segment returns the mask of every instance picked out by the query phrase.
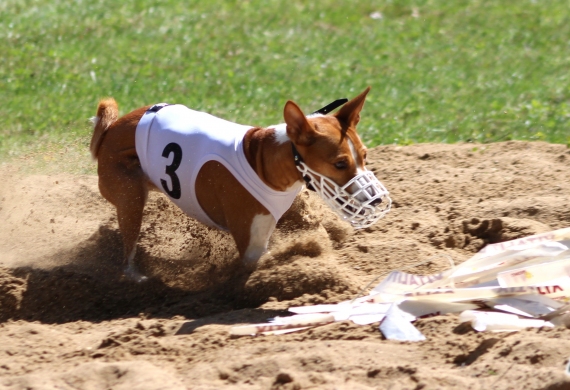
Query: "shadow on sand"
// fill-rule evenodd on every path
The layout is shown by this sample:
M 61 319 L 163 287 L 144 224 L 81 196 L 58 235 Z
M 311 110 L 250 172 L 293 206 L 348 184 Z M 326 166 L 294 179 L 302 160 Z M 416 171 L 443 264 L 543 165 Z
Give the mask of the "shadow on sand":
M 21 267 L 7 270 L 16 281 L 25 287 L 17 305 L 10 307 L 2 306 L 1 320 L 15 320 L 38 321 L 45 323 L 63 323 L 82 320 L 96 322 L 113 319 L 137 316 L 152 317 L 170 317 L 179 315 L 189 318 L 207 317 L 220 313 L 255 306 L 264 300 L 260 296 L 246 298 L 240 293 L 249 275 L 241 273 L 235 264 L 217 273 L 225 273 L 225 278 L 220 278 L 218 274 L 208 288 L 199 291 L 167 285 L 158 278 L 152 277 L 146 282 L 136 283 L 123 277 L 121 260 L 122 246 L 118 231 L 103 226 L 88 239 L 71 249 L 55 254 L 55 258 L 60 258 L 63 265 L 48 269 Z M 172 264 L 169 260 L 152 257 L 141 248 L 139 255 L 143 260 L 143 264 L 156 263 Z

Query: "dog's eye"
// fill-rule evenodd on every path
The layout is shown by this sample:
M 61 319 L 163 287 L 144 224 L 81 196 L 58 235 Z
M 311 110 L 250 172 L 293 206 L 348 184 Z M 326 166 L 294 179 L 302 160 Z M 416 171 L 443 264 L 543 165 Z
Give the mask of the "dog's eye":
M 341 160 L 334 163 L 335 168 L 341 170 L 343 170 L 347 168 L 348 166 L 348 162 L 344 160 Z

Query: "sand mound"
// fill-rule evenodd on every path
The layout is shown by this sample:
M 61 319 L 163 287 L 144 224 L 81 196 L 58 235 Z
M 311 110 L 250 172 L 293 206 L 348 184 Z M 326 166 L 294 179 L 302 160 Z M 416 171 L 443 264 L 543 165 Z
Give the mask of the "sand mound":
M 12 165 L 0 168 L 0 180 L 7 185 L 0 187 L 0 323 L 0 385 L 15 389 L 70 388 L 276 388 L 284 389 L 305 388 L 494 388 L 561 389 L 570 387 L 563 371 L 570 353 L 569 329 L 519 331 L 515 334 L 478 334 L 459 325 L 455 316 L 442 316 L 418 321 L 418 326 L 429 339 L 417 345 L 384 341 L 376 326 L 359 327 L 350 323 L 337 323 L 285 336 L 231 339 L 227 334 L 230 325 L 262 321 L 285 313 L 287 306 L 341 301 L 353 297 L 371 282 L 389 272 L 432 259 L 412 272 L 430 273 L 464 261 L 486 245 L 569 226 L 570 153 L 565 146 L 541 143 L 509 142 L 490 145 L 445 145 L 383 146 L 369 151 L 370 166 L 391 191 L 393 211 L 376 225 L 357 232 L 341 221 L 315 195 L 304 191 L 281 221 L 257 270 L 244 278 L 231 236 L 190 220 L 158 193 L 149 197 L 136 261 L 143 272 L 151 277 L 147 283 L 134 283 L 121 277 L 121 242 L 113 209 L 98 193 L 96 176 L 56 175 L 22 175 Z
M 176 374 L 161 369 L 148 362 L 141 361 L 111 363 L 95 362 L 85 363 L 69 371 L 56 375 L 30 375 L 13 378 L 3 382 L 7 387 L 31 388 L 76 389 L 105 389 L 130 390 L 156 388 L 168 390 L 186 389 L 182 382 L 176 378 Z

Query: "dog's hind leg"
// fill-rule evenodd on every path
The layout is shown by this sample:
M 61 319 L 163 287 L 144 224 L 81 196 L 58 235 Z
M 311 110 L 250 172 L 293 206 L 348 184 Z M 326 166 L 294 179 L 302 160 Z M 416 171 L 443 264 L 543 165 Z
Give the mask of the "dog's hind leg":
M 146 194 L 142 194 L 139 198 L 129 200 L 117 206 L 117 213 L 120 230 L 123 238 L 124 248 L 124 260 L 126 264 L 125 275 L 129 278 L 136 281 L 145 281 L 147 277 L 138 272 L 135 262 L 135 257 L 138 239 L 141 227 L 144 207 L 146 199 Z
M 102 195 L 116 207 L 118 222 L 124 246 L 125 275 L 129 278 L 136 281 L 143 281 L 147 278 L 139 273 L 135 264 L 135 259 L 136 247 L 142 223 L 143 213 L 148 194 L 148 190 L 145 177 L 139 167 L 127 167 L 121 164 L 117 164 L 113 167 L 111 175 L 100 175 L 99 182 L 99 187 Z
M 148 107 L 142 107 L 118 119 L 118 107 L 114 99 L 104 99 L 99 103 L 91 146 L 92 156 L 98 160 L 99 189 L 104 198 L 105 198 L 116 207 L 120 232 L 122 236 L 124 247 L 124 260 L 126 264 L 125 276 L 138 281 L 147 279 L 136 271 L 134 257 L 135 259 L 136 246 L 142 222 L 143 211 L 148 193 L 147 180 L 141 168 L 136 151 L 135 138 L 137 124 Z

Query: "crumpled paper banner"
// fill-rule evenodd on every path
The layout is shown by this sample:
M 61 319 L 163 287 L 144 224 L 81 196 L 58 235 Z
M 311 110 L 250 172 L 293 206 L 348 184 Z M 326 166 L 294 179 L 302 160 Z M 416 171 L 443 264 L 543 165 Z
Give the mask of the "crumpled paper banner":
M 361 325 L 380 322 L 380 329 L 387 339 L 406 341 L 420 341 L 426 339 L 412 324 L 417 318 L 450 313 L 460 313 L 460 320 L 471 323 L 475 330 L 513 331 L 529 327 L 553 326 L 553 324 L 570 324 L 570 305 L 566 306 L 562 302 L 570 300 L 570 227 L 554 231 L 487 246 L 470 259 L 446 271 L 430 275 L 417 275 L 399 271 L 393 271 L 371 290 L 369 295 L 336 304 L 295 307 L 288 309 L 297 315 L 275 319 L 270 323 L 239 326 L 231 329 L 231 335 L 276 334 L 304 329 L 337 321 L 349 320 Z M 484 307 L 488 311 L 477 311 Z
M 490 331 L 499 332 L 520 330 L 531 327 L 554 327 L 554 325 L 547 321 L 536 319 L 520 319 L 517 315 L 497 312 L 486 312 L 469 310 L 462 312 L 459 316 L 460 322 L 470 322 L 472 327 L 477 331 Z

